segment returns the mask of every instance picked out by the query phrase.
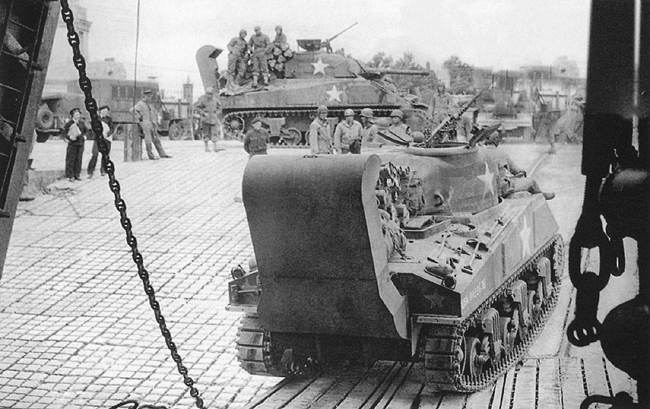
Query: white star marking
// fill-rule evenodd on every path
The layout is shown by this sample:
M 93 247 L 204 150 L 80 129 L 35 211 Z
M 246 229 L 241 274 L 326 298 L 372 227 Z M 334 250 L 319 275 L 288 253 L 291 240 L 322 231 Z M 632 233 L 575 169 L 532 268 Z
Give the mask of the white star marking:
M 313 75 L 320 73 L 324 75 L 325 75 L 325 68 L 330 66 L 327 64 L 323 63 L 322 58 L 319 58 L 317 62 L 313 63 L 311 63 L 313 66 L 314 70 Z
M 532 229 L 528 225 L 526 217 L 524 215 L 522 226 L 519 234 L 521 239 L 522 247 L 522 252 L 524 257 L 532 253 L 531 244 L 531 235 Z
M 334 85 L 331 90 L 325 92 L 327 93 L 329 97 L 328 101 L 334 101 L 341 102 L 341 94 L 343 94 L 343 90 L 338 90 L 336 86 Z
M 478 180 L 479 179 L 485 184 L 483 196 L 484 198 L 488 191 L 492 194 L 494 195 L 494 173 L 492 173 L 489 169 L 487 162 L 485 164 L 485 173 L 482 175 L 478 176 Z

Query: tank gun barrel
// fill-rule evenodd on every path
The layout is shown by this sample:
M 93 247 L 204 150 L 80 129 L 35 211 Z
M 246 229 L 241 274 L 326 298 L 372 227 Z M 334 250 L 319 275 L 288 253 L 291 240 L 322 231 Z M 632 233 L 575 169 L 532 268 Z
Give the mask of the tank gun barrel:
M 339 36 L 352 28 L 358 24 L 358 22 L 356 22 L 354 23 L 343 30 L 341 31 L 329 38 L 324 41 L 326 43 L 328 43 L 335 39 Z
M 365 68 L 365 72 L 381 76 L 384 75 L 400 75 L 423 76 L 429 76 L 431 72 L 423 70 L 401 69 L 392 69 L 370 68 Z

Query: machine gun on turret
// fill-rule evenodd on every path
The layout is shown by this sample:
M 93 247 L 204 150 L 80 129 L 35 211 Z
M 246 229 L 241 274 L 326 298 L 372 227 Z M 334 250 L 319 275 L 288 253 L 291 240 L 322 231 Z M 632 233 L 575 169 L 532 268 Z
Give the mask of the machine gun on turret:
M 444 135 L 446 134 L 455 133 L 456 123 L 462 116 L 477 100 L 482 94 L 484 90 L 481 90 L 469 101 L 461 108 L 456 113 L 448 115 L 431 133 L 427 138 L 423 144 L 424 147 L 432 147 L 437 143 L 444 142 Z
M 328 53 L 332 53 L 331 42 L 339 36 L 358 24 L 358 22 L 356 22 L 329 38 L 323 40 L 317 39 L 301 39 L 297 40 L 299 47 L 307 51 L 315 52 L 325 48 Z

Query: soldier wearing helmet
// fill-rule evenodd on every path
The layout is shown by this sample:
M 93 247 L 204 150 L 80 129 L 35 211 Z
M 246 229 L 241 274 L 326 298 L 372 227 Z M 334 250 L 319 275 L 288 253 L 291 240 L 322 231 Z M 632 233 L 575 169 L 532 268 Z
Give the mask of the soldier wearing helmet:
M 381 138 L 383 143 L 390 144 L 398 144 L 394 141 L 391 141 L 391 139 L 396 140 L 400 140 L 406 142 L 412 142 L 411 131 L 409 126 L 404 123 L 404 114 L 400 109 L 396 109 L 391 112 L 391 124 L 388 128 L 385 134 L 389 139 L 385 138 Z
M 209 141 L 212 141 L 214 151 L 217 152 L 223 149 L 218 149 L 216 142 L 220 137 L 221 133 L 220 129 L 221 125 L 219 119 L 221 104 L 218 96 L 214 95 L 214 90 L 211 86 L 206 88 L 206 93 L 199 98 L 194 107 L 200 112 L 201 130 L 202 138 L 204 142 L 206 152 L 211 152 L 208 145 Z
M 229 82 L 233 82 L 239 85 L 246 71 L 248 60 L 248 44 L 246 40 L 247 31 L 243 29 L 240 31 L 238 36 L 231 39 L 227 46 L 229 52 L 228 61 L 228 77 Z
M 276 33 L 275 37 L 273 41 L 273 44 L 278 47 L 282 47 L 283 45 L 288 43 L 286 35 L 283 33 L 283 29 L 282 26 L 278 25 L 275 28 L 275 33 Z
M 269 134 L 263 127 L 263 119 L 259 117 L 256 117 L 251 124 L 252 128 L 248 130 L 243 140 L 244 146 L 244 150 L 252 157 L 256 155 L 267 154 L 267 145 L 269 141 Z
M 362 134 L 362 127 L 360 123 L 354 119 L 354 112 L 351 108 L 344 111 L 344 120 L 338 123 L 335 129 L 334 136 L 334 145 L 337 152 L 358 154 L 360 153 Z
M 361 134 L 363 143 L 368 142 L 373 142 L 377 137 L 377 133 L 378 129 L 374 122 L 374 113 L 371 108 L 363 108 L 361 111 L 361 121 L 362 129 Z
M 254 28 L 254 33 L 250 38 L 248 44 L 251 50 L 252 56 L 251 54 L 253 69 L 253 86 L 255 89 L 258 85 L 259 74 L 263 74 L 263 83 L 268 84 L 269 79 L 268 58 L 268 54 L 271 50 L 272 45 L 268 36 L 262 33 L 260 25 Z
M 327 119 L 328 109 L 326 106 L 322 105 L 317 108 L 317 116 L 311 124 L 309 132 L 309 141 L 312 153 L 317 154 L 329 154 L 333 153 L 331 130 L 329 123 Z

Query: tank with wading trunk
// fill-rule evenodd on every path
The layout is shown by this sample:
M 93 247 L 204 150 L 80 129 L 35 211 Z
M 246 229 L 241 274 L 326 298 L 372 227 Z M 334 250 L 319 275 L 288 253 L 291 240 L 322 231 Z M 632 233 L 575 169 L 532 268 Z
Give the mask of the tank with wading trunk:
M 250 68 L 241 85 L 227 86 L 225 76 L 220 77 L 221 84 L 215 75 L 216 59 L 221 49 L 207 45 L 197 50 L 196 59 L 204 86 L 221 90 L 223 122 L 225 134 L 234 137 L 247 129 L 253 119 L 259 116 L 265 118 L 265 123 L 270 127 L 271 142 L 292 145 L 309 142 L 305 136 L 315 116 L 316 108 L 320 105 L 328 106 L 330 119 L 334 125 L 342 116 L 345 109 L 353 109 L 357 115 L 361 109 L 368 107 L 373 109 L 376 118 L 388 118 L 392 110 L 397 109 L 404 111 L 407 124 L 415 131 L 423 131 L 431 126 L 431 115 L 429 106 L 421 102 L 417 96 L 401 93 L 386 75 L 429 75 L 429 71 L 378 69 L 366 67 L 354 58 L 332 51 L 329 43 L 342 32 L 326 40 L 312 39 L 297 39 L 300 51 L 292 53 L 292 57 L 283 62 L 281 72 L 274 66 L 269 84 L 254 88 L 250 81 Z
M 365 364 L 377 360 L 419 361 L 429 389 L 469 392 L 484 388 L 518 361 L 541 330 L 557 299 L 563 261 L 563 244 L 554 218 L 542 195 L 522 193 L 507 199 L 499 198 L 498 173 L 504 155 L 497 149 L 455 142 L 426 146 L 381 148 L 370 154 L 352 155 L 263 156 L 250 159 L 243 177 L 243 198 L 255 255 L 249 271 L 235 267 L 229 287 L 230 310 L 245 312 L 238 332 L 237 349 L 241 366 L 250 373 L 283 376 L 307 374 L 315 370 L 337 370 L 343 362 Z

